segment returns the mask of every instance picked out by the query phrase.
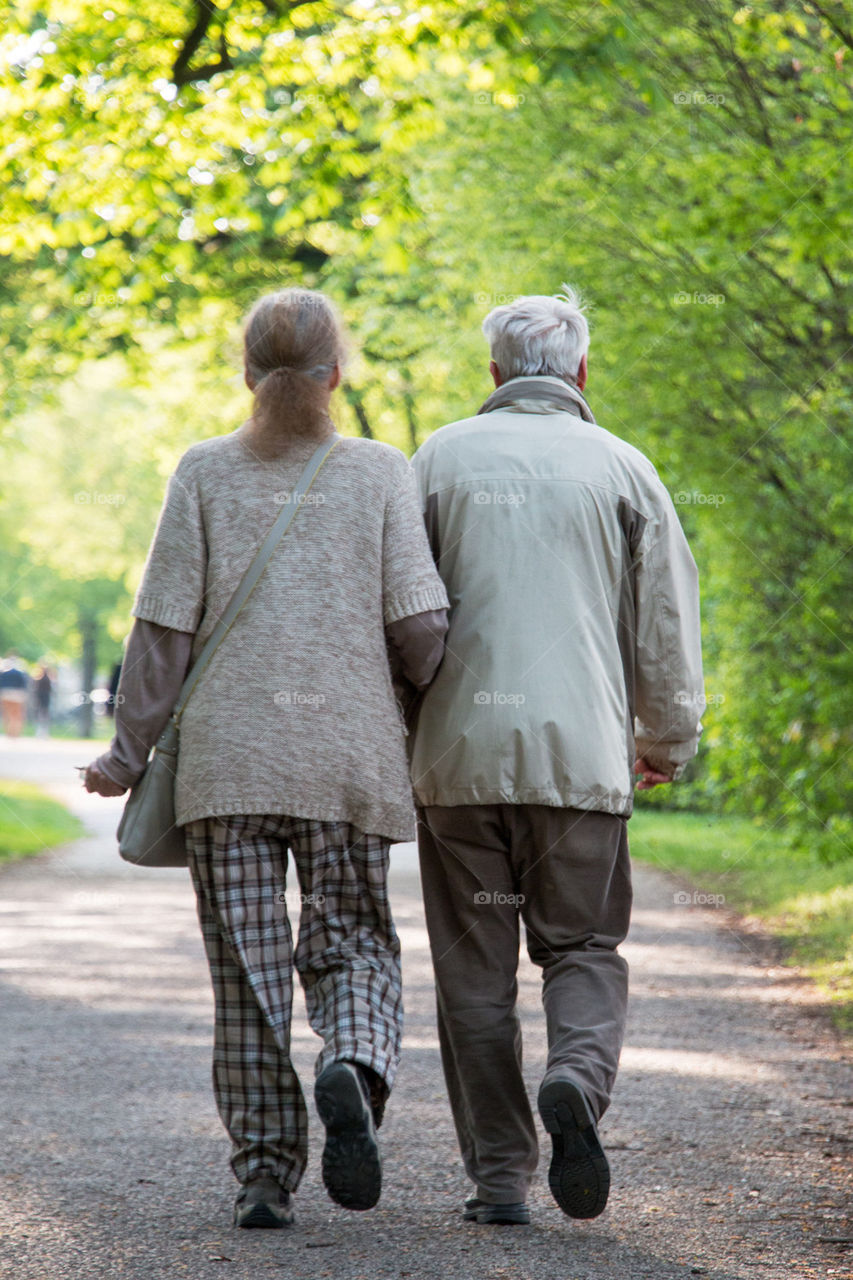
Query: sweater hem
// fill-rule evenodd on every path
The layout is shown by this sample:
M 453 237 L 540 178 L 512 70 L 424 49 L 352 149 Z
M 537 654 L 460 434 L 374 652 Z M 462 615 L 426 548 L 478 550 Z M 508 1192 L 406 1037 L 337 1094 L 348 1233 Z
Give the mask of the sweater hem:
M 225 798 L 215 804 L 198 804 L 192 807 L 179 807 L 176 813 L 176 822 L 180 827 L 199 820 L 255 814 L 330 822 L 346 822 L 364 834 L 376 835 L 395 843 L 411 842 L 415 837 L 414 809 L 405 815 L 398 811 L 377 816 L 366 810 L 332 810 L 324 806 L 279 800 L 271 802 L 269 797 L 234 797 Z

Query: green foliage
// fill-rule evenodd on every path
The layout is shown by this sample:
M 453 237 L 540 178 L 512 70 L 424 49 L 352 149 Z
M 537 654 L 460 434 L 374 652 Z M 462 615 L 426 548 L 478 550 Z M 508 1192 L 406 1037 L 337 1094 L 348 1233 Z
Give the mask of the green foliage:
M 36 853 L 72 840 L 83 834 L 83 824 L 60 804 L 43 793 L 39 788 L 27 783 L 2 781 L 0 785 L 0 862 Z
M 590 303 L 593 332 L 588 393 L 600 421 L 650 455 L 673 493 L 699 561 L 703 584 L 707 668 L 706 773 L 692 769 L 696 782 L 657 801 L 722 803 L 792 825 L 829 860 L 848 857 L 853 847 L 851 770 L 853 664 L 843 622 L 853 590 L 850 549 L 851 508 L 850 397 L 842 374 L 850 346 L 852 205 L 843 197 L 845 143 L 851 124 L 851 81 L 845 53 L 852 40 L 810 6 L 791 3 L 769 12 L 706 4 L 696 13 L 664 2 L 630 6 L 611 3 L 566 24 L 563 6 L 542 6 L 528 27 L 542 82 L 509 81 L 477 111 L 465 94 L 444 99 L 442 151 L 430 150 L 412 174 L 412 187 L 445 192 L 418 229 L 421 256 L 438 262 L 434 290 L 456 290 L 461 278 L 472 284 L 460 329 L 470 328 L 487 307 L 522 292 L 551 292 L 563 278 L 581 286 Z M 456 385 L 468 387 L 483 353 L 468 343 L 455 345 Z
M 20 648 L 65 635 L 81 604 L 108 622 L 117 641 L 168 471 L 189 440 L 232 428 L 243 414 L 236 324 L 258 291 L 293 280 L 324 288 L 340 302 L 358 346 L 337 409 L 343 426 L 411 449 L 433 429 L 476 408 L 488 390 L 480 319 L 493 304 L 520 293 L 551 292 L 567 279 L 587 294 L 593 331 L 589 393 L 599 421 L 648 453 L 675 496 L 702 573 L 709 702 L 702 755 L 688 783 L 649 802 L 730 806 L 784 825 L 829 862 L 851 852 L 853 665 L 845 631 L 851 582 L 850 394 L 842 373 L 850 348 L 852 207 L 846 192 L 853 38 L 843 5 L 792 0 L 735 9 L 717 0 L 686 8 L 669 0 L 416 6 L 230 3 L 220 9 L 159 0 L 144 11 L 66 0 L 46 17 L 33 3 L 17 4 L 3 40 L 0 253 L 0 369 L 12 409 L 0 445 L 14 484 L 0 534 L 17 586 L 3 595 L 0 631 Z M 87 361 L 113 355 L 101 384 L 88 366 L 52 410 L 31 407 Z M 79 509 L 77 490 L 126 494 L 119 508 Z
M 136 348 L 142 332 L 168 323 L 186 340 L 227 335 L 234 317 L 257 292 L 289 278 L 312 282 L 329 258 L 370 239 L 386 272 L 405 267 L 392 230 L 406 215 L 405 178 L 400 158 L 431 131 L 432 109 L 419 79 L 429 52 L 473 44 L 500 5 L 480 4 L 476 29 L 468 30 L 466 11 L 445 1 L 412 12 L 402 20 L 397 6 L 357 2 L 341 7 L 320 1 L 277 5 L 238 0 L 219 8 L 176 0 L 154 0 L 144 12 L 122 0 L 106 10 L 85 0 L 67 0 L 46 16 L 34 2 L 17 4 L 0 45 L 6 69 L 0 80 L 0 114 L 7 143 L 0 153 L 4 198 L 0 222 L 0 323 L 10 396 L 21 382 L 68 371 L 80 357 Z

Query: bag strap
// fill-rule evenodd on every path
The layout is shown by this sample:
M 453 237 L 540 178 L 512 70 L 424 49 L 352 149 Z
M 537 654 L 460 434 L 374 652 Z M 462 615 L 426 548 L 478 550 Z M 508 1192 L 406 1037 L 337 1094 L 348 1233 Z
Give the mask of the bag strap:
M 262 543 L 184 681 L 171 718 L 177 725 L 190 695 L 217 648 L 245 604 L 267 565 L 274 551 L 294 519 L 323 464 L 341 441 L 340 435 L 336 432 L 331 441 L 325 441 L 318 447 L 309 460 L 271 528 Z

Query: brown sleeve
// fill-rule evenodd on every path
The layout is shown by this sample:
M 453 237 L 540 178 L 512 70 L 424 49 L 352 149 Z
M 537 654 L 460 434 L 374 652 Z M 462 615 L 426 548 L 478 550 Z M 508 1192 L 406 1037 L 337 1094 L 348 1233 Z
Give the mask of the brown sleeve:
M 393 664 L 404 677 L 419 690 L 426 688 L 433 678 L 444 654 L 445 638 L 448 626 L 446 609 L 436 609 L 408 616 L 386 625 L 386 635 L 392 650 Z
M 132 786 L 144 772 L 150 751 L 168 721 L 189 667 L 194 635 L 145 620 L 136 619 L 128 641 L 115 701 L 115 734 L 109 750 L 94 762 L 105 775 L 120 785 Z

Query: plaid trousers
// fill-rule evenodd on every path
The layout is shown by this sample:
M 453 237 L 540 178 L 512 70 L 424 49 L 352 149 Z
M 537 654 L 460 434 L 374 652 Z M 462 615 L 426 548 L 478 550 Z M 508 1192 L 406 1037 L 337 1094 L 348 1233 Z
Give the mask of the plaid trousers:
M 269 1174 L 290 1192 L 298 1186 L 307 1160 L 307 1114 L 302 1090 L 289 1054 L 294 965 L 303 986 L 310 1025 L 324 1042 L 316 1064 L 316 1074 L 333 1061 L 348 1059 L 373 1068 L 391 1088 L 398 1067 L 402 1026 L 400 946 L 391 915 L 387 891 L 388 839 L 362 833 L 349 824 L 284 816 L 240 815 L 194 821 L 185 827 L 190 868 L 215 999 L 213 1086 L 220 1115 L 232 1141 L 231 1167 L 241 1184 Z M 288 847 L 296 865 L 299 893 L 285 891 Z M 287 903 L 301 908 L 297 944 L 294 952 Z

